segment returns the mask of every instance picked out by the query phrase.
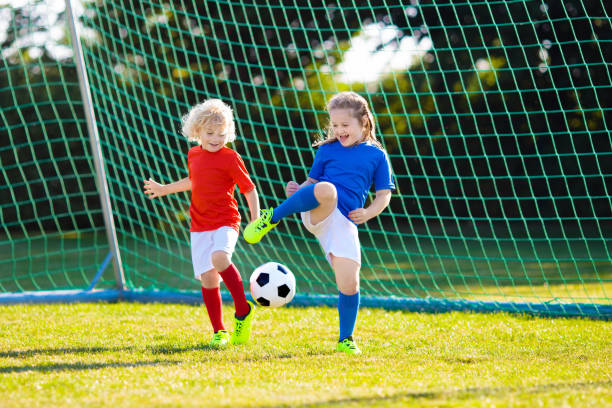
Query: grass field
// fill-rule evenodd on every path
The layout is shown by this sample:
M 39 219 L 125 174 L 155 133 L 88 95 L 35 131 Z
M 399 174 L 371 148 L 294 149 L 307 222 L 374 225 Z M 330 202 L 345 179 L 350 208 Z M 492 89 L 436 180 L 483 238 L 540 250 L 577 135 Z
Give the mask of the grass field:
M 496 314 L 453 313 L 432 315 L 362 308 L 356 329 L 356 339 L 365 352 L 359 356 L 337 355 L 333 350 L 337 328 L 337 311 L 333 308 L 283 308 L 279 310 L 258 310 L 252 345 L 213 351 L 204 345 L 210 334 L 204 307 L 133 303 L 0 307 L 0 407 L 107 406 L 254 407 L 300 406 L 317 407 L 397 407 L 412 406 L 479 407 L 502 406 L 523 407 L 612 407 L 612 325 L 608 322 L 577 319 L 552 319 Z M 224 312 L 226 323 L 230 322 L 232 310 L 226 306 Z

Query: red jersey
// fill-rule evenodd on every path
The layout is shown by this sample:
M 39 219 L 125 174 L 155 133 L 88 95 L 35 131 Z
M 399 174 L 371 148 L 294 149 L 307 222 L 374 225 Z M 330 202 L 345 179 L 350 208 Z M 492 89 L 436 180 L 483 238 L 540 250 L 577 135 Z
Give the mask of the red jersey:
M 251 179 L 239 154 L 229 148 L 225 147 L 216 152 L 209 152 L 198 145 L 190 149 L 188 153 L 188 161 L 189 177 L 191 181 L 191 203 L 190 207 L 191 225 L 190 232 L 200 232 L 214 230 L 224 226 L 230 226 L 238 232 L 241 218 L 238 209 L 238 205 L 234 195 L 234 188 L 237 184 L 240 192 L 244 194 L 256 188 Z

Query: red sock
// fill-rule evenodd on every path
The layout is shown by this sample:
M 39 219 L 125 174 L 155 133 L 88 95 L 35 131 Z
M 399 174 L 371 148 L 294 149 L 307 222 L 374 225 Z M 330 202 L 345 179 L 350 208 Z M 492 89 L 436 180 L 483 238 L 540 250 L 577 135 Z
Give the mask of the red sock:
M 203 298 L 213 329 L 215 333 L 220 330 L 226 330 L 223 323 L 222 312 L 222 303 L 220 291 L 220 287 L 212 288 L 206 288 L 202 287 L 202 294 Z
M 236 316 L 244 316 L 248 314 L 250 310 L 250 307 L 246 300 L 245 292 L 240 275 L 234 264 L 230 264 L 228 268 L 220 273 L 220 275 L 231 294 L 232 298 L 233 298 L 236 312 Z

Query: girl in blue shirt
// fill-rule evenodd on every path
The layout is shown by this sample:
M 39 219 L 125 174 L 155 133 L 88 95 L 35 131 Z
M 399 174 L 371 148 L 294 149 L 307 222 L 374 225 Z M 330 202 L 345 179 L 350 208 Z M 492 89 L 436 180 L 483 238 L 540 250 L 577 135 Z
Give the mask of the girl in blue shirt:
M 278 224 L 282 218 L 299 212 L 306 228 L 317 237 L 334 272 L 339 292 L 338 304 L 340 333 L 336 351 L 352 354 L 361 353 L 352 337 L 359 306 L 359 274 L 361 262 L 361 253 L 357 227 L 380 214 L 389 204 L 392 191 L 395 187 L 388 157 L 376 137 L 373 116 L 365 99 L 354 92 L 343 92 L 334 96 L 327 105 L 330 121 L 326 138 L 314 144 L 319 147 L 307 179 L 301 184 L 289 180 L 285 189 L 288 199 L 276 208 L 263 210 L 260 217 L 244 229 L 244 239 L 251 244 L 259 242 L 264 235 Z M 364 209 L 365 200 L 373 183 L 376 193 L 374 200 Z

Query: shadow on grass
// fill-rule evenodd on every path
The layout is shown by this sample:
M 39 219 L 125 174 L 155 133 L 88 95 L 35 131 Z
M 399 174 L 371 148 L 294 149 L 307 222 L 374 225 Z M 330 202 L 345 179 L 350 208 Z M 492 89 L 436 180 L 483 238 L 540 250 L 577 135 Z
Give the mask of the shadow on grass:
M 170 355 L 174 354 L 185 353 L 195 351 L 206 351 L 219 350 L 216 348 L 212 347 L 207 344 L 200 344 L 196 345 L 186 346 L 164 345 L 159 345 L 147 346 L 146 349 L 149 352 L 153 354 L 159 354 Z
M 197 351 L 210 351 L 222 353 L 225 360 L 241 363 L 289 359 L 299 357 L 307 357 L 327 355 L 332 353 L 320 352 L 313 350 L 302 353 L 266 353 L 255 355 L 235 356 L 230 351 L 240 351 L 239 348 L 218 349 L 207 344 L 184 346 L 163 345 L 149 346 L 143 349 L 154 355 L 172 355 Z M 91 370 L 109 368 L 142 367 L 160 365 L 176 365 L 183 364 L 184 360 L 165 360 L 157 359 L 150 361 L 122 362 L 90 363 L 81 362 L 48 364 L 43 362 L 37 365 L 25 365 L 0 367 L 0 374 L 9 373 L 17 373 L 30 371 L 45 372 L 83 370 Z M 0 352 L 0 357 L 23 358 L 39 355 L 59 355 L 105 353 L 114 352 L 129 352 L 138 351 L 137 347 L 81 347 L 76 348 L 37 349 L 29 350 Z M 211 356 L 208 355 L 202 359 L 207 359 Z M 223 353 L 229 351 L 231 353 Z
M 123 347 L 87 347 L 65 348 L 58 348 L 38 349 L 11 351 L 0 351 L 0 358 L 20 358 L 31 357 L 37 355 L 56 355 L 79 354 L 91 354 L 121 352 L 132 352 L 138 350 L 138 347 L 128 346 Z M 152 354 L 166 354 L 168 355 L 196 351 L 217 350 L 205 344 L 181 347 L 177 347 L 172 345 L 161 345 L 147 346 L 144 349 Z
M 207 344 L 198 345 L 183 347 L 177 347 L 170 345 L 150 346 L 146 349 L 152 354 L 159 354 L 170 355 L 195 351 L 216 351 L 220 352 L 229 351 L 230 353 L 225 354 L 224 360 L 236 363 L 263 362 L 264 361 L 290 359 L 294 358 L 333 355 L 331 351 L 308 350 L 303 352 L 287 353 L 289 352 L 266 352 L 236 356 L 231 352 L 235 351 L 242 351 L 241 346 L 230 346 L 226 349 L 220 349 L 212 347 Z M 243 350 L 248 352 L 248 349 Z
M 84 363 L 80 362 L 74 363 L 65 363 L 42 365 L 34 365 L 16 366 L 0 367 L 0 374 L 9 373 L 16 373 L 32 371 L 41 372 L 68 371 L 86 370 L 110 368 L 143 367 L 161 365 L 174 365 L 181 364 L 182 361 L 156 360 L 152 361 L 120 362 L 96 363 Z
M 0 358 L 4 357 L 7 358 L 9 357 L 13 358 L 28 357 L 36 355 L 51 355 L 74 354 L 89 354 L 102 353 L 115 352 L 132 351 L 136 349 L 133 347 L 114 347 L 110 348 L 106 347 L 79 347 L 77 348 L 60 348 L 38 349 L 15 351 L 0 351 Z
M 378 396 L 319 401 L 310 404 L 292 405 L 259 406 L 258 408 L 284 407 L 286 406 L 306 408 L 310 407 L 355 405 L 356 406 L 377 406 L 379 403 L 385 406 L 390 403 L 394 403 L 401 402 L 405 400 L 426 400 L 447 399 L 451 398 L 464 400 L 468 398 L 484 396 L 490 397 L 494 396 L 501 397 L 511 394 L 537 394 L 552 391 L 575 390 L 586 390 L 599 387 L 607 387 L 612 385 L 612 381 L 600 381 L 598 382 L 558 383 L 537 385 L 533 386 L 517 387 L 510 386 L 506 387 L 474 387 L 451 391 L 411 392 L 399 393 L 384 397 Z

